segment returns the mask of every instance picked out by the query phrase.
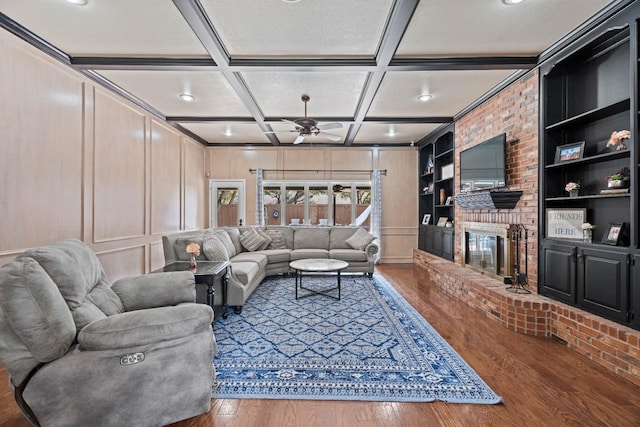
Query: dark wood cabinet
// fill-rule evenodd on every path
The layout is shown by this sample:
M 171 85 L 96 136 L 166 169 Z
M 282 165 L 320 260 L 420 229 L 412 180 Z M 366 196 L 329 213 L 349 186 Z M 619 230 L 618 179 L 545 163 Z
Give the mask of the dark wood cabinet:
M 423 225 L 421 228 L 421 232 L 420 249 L 451 261 L 454 259 L 454 231 L 452 227 L 440 227 L 429 225 Z
M 629 275 L 630 257 L 628 253 L 607 251 L 587 247 L 578 249 L 577 258 L 577 305 L 591 312 L 621 323 L 627 323 L 629 286 Z
M 546 241 L 541 245 L 540 274 L 539 292 L 555 299 L 581 308 L 620 323 L 628 323 L 630 286 L 631 258 L 627 250 L 613 250 L 601 245 L 572 245 Z
M 639 139 L 638 64 L 640 3 L 634 2 L 557 52 L 540 65 L 540 114 L 539 189 L 540 199 L 539 222 L 540 245 L 539 260 L 539 293 L 640 330 L 640 324 L 633 315 L 640 307 L 640 288 L 637 282 L 640 275 L 637 270 L 640 238 L 638 212 Z M 576 240 L 555 238 L 546 225 L 550 209 L 579 209 L 585 212 L 584 221 L 596 226 L 592 242 L 584 242 L 578 234 L 582 230 L 576 229 Z M 607 177 L 624 169 L 628 178 L 622 188 L 614 191 L 608 186 Z M 624 236 L 613 245 L 604 244 L 612 225 L 624 224 Z M 626 146 L 608 144 L 613 131 L 630 130 L 631 138 L 624 141 Z M 572 197 L 565 188 L 569 182 L 580 183 L 578 197 Z M 568 147 L 581 147 L 575 156 L 562 156 Z
M 454 218 L 454 205 L 452 196 L 454 195 L 454 179 L 453 175 L 454 159 L 454 143 L 453 124 L 438 132 L 427 141 L 420 145 L 419 164 L 419 221 L 421 225 L 419 229 L 419 249 L 453 261 L 454 248 L 453 227 L 436 227 L 439 220 L 453 222 Z M 425 224 L 425 215 L 429 221 Z
M 576 247 L 548 242 L 542 243 L 540 254 L 540 275 L 539 292 L 552 297 L 560 301 L 572 304 L 576 303 Z

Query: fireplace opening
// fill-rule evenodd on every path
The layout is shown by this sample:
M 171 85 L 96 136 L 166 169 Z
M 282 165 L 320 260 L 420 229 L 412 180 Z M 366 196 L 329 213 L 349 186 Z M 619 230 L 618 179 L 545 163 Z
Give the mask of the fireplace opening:
M 464 222 L 462 225 L 463 231 L 462 235 L 464 240 L 463 245 L 463 257 L 465 266 L 469 268 L 496 278 L 501 280 L 505 277 L 510 277 L 513 273 L 513 260 L 511 248 L 512 225 L 508 224 L 484 223 L 478 223 Z

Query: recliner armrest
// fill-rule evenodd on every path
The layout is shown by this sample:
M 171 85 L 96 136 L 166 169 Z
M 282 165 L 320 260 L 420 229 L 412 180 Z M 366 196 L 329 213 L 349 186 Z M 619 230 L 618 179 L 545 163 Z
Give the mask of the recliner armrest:
M 196 334 L 211 328 L 211 323 L 213 319 L 213 310 L 207 305 L 194 303 L 177 306 L 155 308 L 122 313 L 95 321 L 83 328 L 78 335 L 78 342 L 83 349 L 91 351 L 132 348 L 176 339 Z
M 195 302 L 196 298 L 195 283 L 195 279 L 193 273 L 185 271 L 186 272 L 177 272 L 155 273 L 121 279 L 117 281 L 112 285 L 112 289 L 118 296 L 122 302 L 126 311 L 130 311 L 156 307 L 160 307 L 178 304 L 188 302 Z

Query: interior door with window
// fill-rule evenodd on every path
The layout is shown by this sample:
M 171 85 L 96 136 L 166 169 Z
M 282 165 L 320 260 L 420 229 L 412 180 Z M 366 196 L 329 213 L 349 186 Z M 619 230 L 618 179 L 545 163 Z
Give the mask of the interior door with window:
M 210 180 L 210 227 L 239 226 L 246 225 L 245 196 L 245 180 Z

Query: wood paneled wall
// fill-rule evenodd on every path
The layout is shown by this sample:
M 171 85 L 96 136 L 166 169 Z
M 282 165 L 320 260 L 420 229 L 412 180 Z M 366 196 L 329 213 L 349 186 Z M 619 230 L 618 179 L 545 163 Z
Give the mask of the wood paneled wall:
M 0 122 L 0 264 L 7 263 L 27 248 L 46 245 L 65 238 L 78 238 L 87 243 L 99 256 L 110 280 L 148 272 L 164 265 L 161 234 L 175 231 L 208 227 L 208 179 L 246 179 L 248 224 L 254 222 L 255 200 L 255 177 L 248 169 L 388 169 L 387 176 L 383 176 L 383 262 L 412 262 L 412 249 L 417 245 L 417 151 L 413 148 L 346 148 L 334 149 L 322 147 L 206 148 L 124 99 L 112 93 L 5 31 L 0 31 Z M 290 173 L 271 174 L 266 178 L 312 180 L 369 179 L 369 174 L 314 173 Z
M 5 31 L 0 31 L 0 178 L 0 265 L 7 263 L 26 248 L 50 244 L 65 238 L 83 239 L 98 255 L 110 280 L 147 272 L 164 265 L 161 235 L 168 232 L 206 227 L 205 148 L 129 102 L 107 91 L 65 65 L 61 64 Z
M 370 180 L 370 174 L 343 174 L 332 172 L 316 172 L 316 170 L 356 170 L 387 169 L 387 175 L 382 177 L 383 209 L 382 242 L 382 262 L 397 263 L 412 263 L 412 251 L 417 245 L 417 185 L 417 150 L 413 148 L 371 148 L 285 147 L 253 148 L 233 147 L 207 148 L 207 168 L 205 174 L 211 179 L 242 179 L 246 181 L 247 224 L 255 224 L 256 176 L 248 169 L 303 169 L 311 172 L 265 172 L 265 179 L 280 180 Z

